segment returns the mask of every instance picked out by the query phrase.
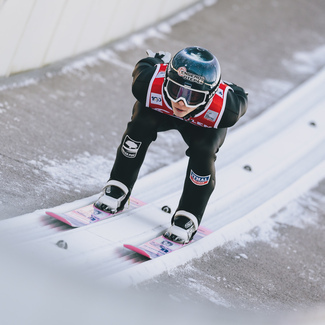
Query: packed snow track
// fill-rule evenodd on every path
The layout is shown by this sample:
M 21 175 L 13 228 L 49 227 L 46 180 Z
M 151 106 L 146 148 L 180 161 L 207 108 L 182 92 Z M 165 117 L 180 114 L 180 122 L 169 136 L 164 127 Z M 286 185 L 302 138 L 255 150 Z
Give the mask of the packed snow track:
M 232 238 L 236 233 L 246 231 L 278 211 L 290 201 L 305 192 L 325 177 L 325 93 L 321 91 L 316 92 L 325 82 L 325 68 L 312 78 L 257 118 L 234 131 L 230 130 L 224 145 L 219 152 L 216 164 L 217 170 L 217 187 L 209 202 L 202 225 L 214 231 L 209 236 L 172 254 L 150 261 L 124 248 L 125 243 L 136 245 L 162 233 L 169 226 L 171 215 L 161 210 L 162 206 L 168 205 L 174 211 L 180 197 L 186 170 L 187 158 L 139 179 L 132 195 L 148 204 L 135 210 L 125 212 L 113 218 L 80 228 L 72 228 L 46 215 L 44 210 L 5 220 L 0 223 L 1 238 L 25 254 L 41 259 L 50 265 L 75 270 L 82 276 L 89 276 L 105 283 L 116 283 L 117 277 L 119 285 L 131 286 L 201 256 L 206 252 Z M 48 209 L 58 213 L 76 208 L 94 201 L 98 194 L 85 199 Z

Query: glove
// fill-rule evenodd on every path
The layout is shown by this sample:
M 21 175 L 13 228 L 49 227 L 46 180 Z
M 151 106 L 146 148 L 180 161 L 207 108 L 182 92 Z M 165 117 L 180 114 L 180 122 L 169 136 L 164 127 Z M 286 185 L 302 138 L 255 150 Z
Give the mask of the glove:
M 148 49 L 146 52 L 148 56 L 148 57 L 157 58 L 161 59 L 164 63 L 169 63 L 169 62 L 171 58 L 171 53 L 162 51 L 160 51 L 157 53 L 154 52 Z

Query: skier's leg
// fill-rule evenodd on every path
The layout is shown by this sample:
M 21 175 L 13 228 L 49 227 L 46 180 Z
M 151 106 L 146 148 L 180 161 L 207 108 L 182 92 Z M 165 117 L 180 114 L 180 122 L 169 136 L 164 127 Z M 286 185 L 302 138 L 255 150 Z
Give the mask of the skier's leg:
M 125 184 L 130 189 L 132 189 L 135 182 L 144 159 L 148 148 L 152 141 L 155 141 L 157 137 L 157 129 L 160 122 L 158 113 L 152 110 L 147 108 L 138 102 L 134 105 L 132 120 L 128 123 L 127 128 L 122 137 L 121 143 L 117 150 L 116 158 L 109 178 L 118 180 Z
M 197 217 L 200 224 L 204 212 L 209 199 L 215 187 L 216 183 L 215 175 L 216 173 L 215 166 L 216 154 L 225 140 L 227 129 L 205 129 L 201 128 L 197 134 L 193 134 L 190 141 L 189 148 L 187 151 L 189 158 L 188 166 L 182 195 L 180 200 L 178 209 L 189 211 Z
M 150 143 L 156 139 L 158 126 L 161 122 L 161 114 L 147 108 L 137 101 L 133 110 L 133 115 L 131 120 L 128 124 L 120 145 L 117 150 L 116 158 L 113 167 L 111 171 L 110 178 L 103 190 L 102 194 L 96 203 L 96 207 L 107 211 L 114 212 L 122 210 L 130 195 L 132 189 L 136 180 Z
M 223 143 L 226 135 L 227 129 L 206 129 L 196 127 L 196 129 L 192 128 L 191 133 L 181 133 L 189 146 L 187 153 L 189 157 L 189 161 L 183 190 L 178 207 L 175 214 L 172 219 L 172 225 L 165 235 L 175 241 L 185 243 L 191 240 L 195 233 L 201 221 L 209 199 L 215 187 L 215 164 L 216 154 Z

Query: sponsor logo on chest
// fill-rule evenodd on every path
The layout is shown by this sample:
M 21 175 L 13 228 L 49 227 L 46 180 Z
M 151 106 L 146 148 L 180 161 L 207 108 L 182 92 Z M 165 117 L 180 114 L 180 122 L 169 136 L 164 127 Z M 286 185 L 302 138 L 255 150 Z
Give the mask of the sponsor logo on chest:
M 155 93 L 151 93 L 151 103 L 153 104 L 162 106 L 162 95 L 160 94 Z
M 204 118 L 213 122 L 215 122 L 216 121 L 218 116 L 218 112 L 212 111 L 213 110 L 209 110 L 205 113 Z
M 222 89 L 219 88 L 216 93 L 219 97 L 223 98 L 224 97 L 224 93 Z

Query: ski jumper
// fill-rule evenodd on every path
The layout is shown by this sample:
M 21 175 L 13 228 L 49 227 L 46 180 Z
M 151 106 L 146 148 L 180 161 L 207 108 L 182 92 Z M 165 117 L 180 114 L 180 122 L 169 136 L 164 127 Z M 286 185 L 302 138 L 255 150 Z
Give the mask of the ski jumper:
M 209 199 L 215 187 L 215 166 L 216 154 L 226 138 L 227 127 L 232 126 L 245 113 L 247 105 L 247 98 L 242 88 L 221 82 L 217 92 L 204 109 L 193 115 L 182 118 L 174 116 L 170 101 L 164 93 L 163 87 L 166 67 L 159 58 L 147 58 L 138 62 L 133 73 L 133 80 L 132 91 L 137 100 L 134 106 L 131 120 L 128 124 L 120 145 L 117 150 L 116 158 L 111 172 L 110 179 L 118 180 L 127 186 L 130 194 L 137 178 L 148 148 L 152 141 L 156 140 L 158 132 L 175 129 L 179 131 L 188 147 L 186 154 L 189 158 L 183 190 L 177 210 L 185 210 L 195 215 L 200 225 L 203 214 Z

